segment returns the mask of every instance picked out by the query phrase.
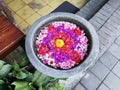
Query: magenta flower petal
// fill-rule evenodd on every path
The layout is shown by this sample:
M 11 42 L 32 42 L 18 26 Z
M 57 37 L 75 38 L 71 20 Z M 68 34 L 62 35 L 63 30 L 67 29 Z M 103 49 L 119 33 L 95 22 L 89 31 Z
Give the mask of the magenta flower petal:
M 87 37 L 85 35 L 84 30 L 79 29 L 75 24 L 69 22 L 61 21 L 55 21 L 57 22 L 53 22 L 42 29 L 38 36 L 36 40 L 36 45 L 35 45 L 37 52 L 37 54 L 42 62 L 46 65 L 48 65 L 54 68 L 63 69 L 68 69 L 72 68 L 76 65 L 78 65 L 84 58 L 86 54 L 87 56 L 88 41 Z M 63 45 L 62 47 L 55 46 L 61 44 L 61 40 Z M 42 48 L 40 48 L 41 46 L 42 45 L 46 46 L 45 50 Z M 56 40 L 59 39 L 59 44 L 56 44 Z M 45 54 L 40 54 L 43 53 Z

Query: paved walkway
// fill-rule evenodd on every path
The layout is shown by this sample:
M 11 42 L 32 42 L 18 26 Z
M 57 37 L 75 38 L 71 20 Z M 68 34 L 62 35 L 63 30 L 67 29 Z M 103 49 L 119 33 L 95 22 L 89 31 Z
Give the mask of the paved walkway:
M 98 57 L 98 61 L 93 68 L 91 68 L 89 72 L 82 78 L 78 84 L 74 89 L 75 90 L 120 90 L 120 52 L 119 54 L 120 50 L 120 0 L 109 0 L 108 3 L 105 4 L 91 20 L 90 18 L 90 21 L 96 29 L 97 32 L 99 36 L 100 44 L 100 52 Z
M 27 31 L 28 33 L 30 27 L 36 20 L 45 15 L 46 15 L 51 12 L 56 8 L 62 3 L 65 1 L 67 1 L 71 3 L 77 7 L 80 8 L 88 1 L 86 0 L 4 0 L 6 3 L 8 7 L 12 12 L 14 18 L 16 22 L 16 25 L 19 29 L 20 27 L 20 30 L 26 34 L 27 34 Z

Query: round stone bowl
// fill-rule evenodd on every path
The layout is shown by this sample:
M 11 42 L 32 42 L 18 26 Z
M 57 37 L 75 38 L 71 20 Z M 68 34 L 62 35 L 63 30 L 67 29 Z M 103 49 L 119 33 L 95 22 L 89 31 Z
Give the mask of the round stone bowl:
M 31 27 L 26 37 L 25 46 L 27 55 L 29 59 L 32 64 L 36 69 L 44 74 L 54 77 L 60 78 L 64 78 L 69 77 L 78 73 L 81 73 L 85 71 L 90 67 L 96 62 L 96 58 L 98 54 L 99 50 L 99 41 L 98 36 L 92 25 L 86 20 L 83 18 L 77 15 L 69 13 L 58 12 L 56 13 L 52 13 L 41 18 L 36 21 Z M 65 21 L 70 22 L 75 24 L 79 27 L 80 26 L 84 31 L 89 41 L 88 42 L 89 46 L 88 47 L 87 55 L 85 57 L 83 62 L 76 66 L 70 69 L 66 70 L 55 69 L 42 63 L 38 57 L 37 58 L 37 54 L 35 46 L 35 41 L 37 36 L 40 32 L 40 28 L 41 28 L 52 22 L 54 22 L 55 21 Z

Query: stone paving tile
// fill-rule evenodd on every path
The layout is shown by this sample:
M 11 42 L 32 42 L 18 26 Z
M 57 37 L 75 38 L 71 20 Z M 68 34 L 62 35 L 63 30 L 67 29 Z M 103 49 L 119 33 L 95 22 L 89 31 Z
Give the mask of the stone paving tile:
M 120 80 L 116 75 L 111 72 L 104 81 L 105 84 L 112 90 L 120 90 Z
M 17 14 L 25 20 L 35 13 L 35 11 L 28 6 L 26 6 L 22 8 L 16 12 Z
M 111 39 L 109 39 L 111 41 L 111 39 L 114 39 L 115 40 L 120 35 L 120 25 L 116 24 L 112 22 L 112 23 L 110 22 L 105 23 L 104 26 L 102 28 L 104 28 L 105 29 L 104 32 L 106 32 L 106 34 L 108 34 L 111 37 Z M 104 27 L 106 27 L 104 28 Z M 106 28 L 106 29 L 105 28 Z
M 120 35 L 115 41 L 115 43 L 119 45 L 120 47 Z
M 100 59 L 100 60 L 107 68 L 111 70 L 118 61 L 108 50 Z
M 112 22 L 110 23 L 115 23 L 119 25 L 120 23 L 120 19 L 114 16 L 112 16 L 109 20 Z M 113 13 L 113 15 L 114 15 L 114 14 Z
M 105 36 L 101 35 L 104 37 L 107 35 L 111 37 L 116 31 L 115 30 L 111 30 L 107 28 L 104 26 L 99 30 L 102 31 L 106 34 Z
M 88 2 L 85 7 L 92 9 L 94 9 L 94 7 L 89 1 L 89 5 Z
M 107 43 L 107 41 L 103 36 L 102 38 L 101 34 L 97 34 L 99 35 L 99 41 L 100 49 L 104 48 L 104 47 Z M 100 47 L 102 46 L 103 44 L 103 47 Z
M 83 9 L 81 9 L 81 13 L 83 13 L 87 16 L 88 16 L 90 12 L 91 11 L 86 8 L 86 7 Z M 85 18 L 87 17 L 81 16 Z
M 110 90 L 106 85 L 102 83 L 98 89 L 96 90 Z
M 93 26 L 97 28 L 97 31 L 102 25 L 101 24 L 97 22 L 93 19 L 90 19 L 89 21 Z M 94 17 L 93 16 L 93 18 L 94 18 Z
M 119 16 L 120 14 L 120 7 L 116 12 Z
M 119 4 L 120 6 L 119 0 L 109 0 L 108 3 L 109 4 L 111 4 L 109 5 L 116 9 L 117 7 L 118 9 Z
M 99 35 L 106 39 L 108 39 L 112 36 L 111 35 L 113 32 L 107 29 L 107 28 L 103 26 L 98 32 Z
M 120 27 L 120 21 L 119 23 L 120 20 L 119 15 L 115 12 L 110 18 L 107 22 L 108 23 L 105 23 L 104 27 L 105 26 L 111 30 L 116 30 L 116 31 L 120 29 L 117 27 Z
M 90 72 L 88 72 L 81 80 L 82 85 L 86 86 L 84 87 L 88 89 L 86 90 L 96 90 L 96 89 L 100 83 L 100 80 L 94 75 Z
M 86 90 L 79 82 L 76 87 L 75 86 L 74 90 Z
M 92 6 L 94 5 L 98 6 L 96 4 L 98 4 L 100 2 L 97 0 L 97 2 L 98 3 L 94 2 L 94 0 L 91 0 L 91 2 L 90 0 L 88 4 Z
M 81 10 L 77 12 L 77 14 L 87 19 L 89 19 L 101 8 L 99 7 L 103 7 L 101 6 L 108 0 L 91 0 L 81 9 L 79 9 Z M 88 15 L 86 16 L 82 15 L 81 13 L 86 13 Z M 92 11 L 92 12 L 91 13 L 91 11 Z
M 108 17 L 98 12 L 98 13 L 95 14 L 96 17 L 98 17 L 104 21 L 105 21 L 109 18 Z
M 76 14 L 86 19 L 88 15 L 86 13 L 82 12 L 83 13 L 79 12 L 77 13 Z
M 120 79 L 120 60 L 113 69 L 112 72 L 118 76 Z
M 99 37 L 99 40 L 100 44 L 106 45 L 107 44 L 107 40 L 103 37 L 102 38 L 101 34 L 98 33 Z
M 18 10 L 25 6 L 25 3 L 23 1 L 19 0 L 14 0 L 14 3 L 13 1 L 8 4 L 8 7 L 12 10 L 16 12 Z
M 112 5 L 106 4 L 105 3 L 104 7 L 101 8 L 107 12 L 107 13 L 111 14 L 116 10 L 112 7 L 110 6 Z
M 89 4 L 92 8 L 89 9 L 91 10 L 95 10 L 96 12 L 96 9 L 100 7 L 102 3 L 103 0 L 99 1 L 100 0 L 93 0 L 95 1 L 91 0 L 89 3 Z M 92 12 L 91 11 L 91 13 L 92 13 Z
M 114 55 L 117 59 L 120 59 L 120 47 L 116 44 L 115 43 L 110 47 L 109 52 Z
M 106 22 L 100 18 L 96 16 L 94 16 L 93 19 L 94 20 L 102 25 Z
M 85 8 L 80 10 L 83 12 L 84 12 L 84 11 L 89 14 L 91 13 L 90 8 L 88 7 L 83 7 Z
M 102 81 L 110 71 L 107 67 L 104 66 L 101 62 L 97 62 L 91 70 L 91 72 L 92 72 Z
M 118 32 L 118 31 L 120 27 L 120 25 L 119 24 L 114 22 L 114 21 L 111 20 L 113 19 L 109 19 L 107 22 L 107 24 L 106 22 L 104 26 L 110 30 L 111 31 L 115 33 L 116 34 L 115 32 Z M 119 34 L 120 33 L 118 33 L 118 34 Z
M 92 0 L 92 2 L 99 3 L 99 0 Z M 103 1 L 105 0 L 101 0 L 101 2 Z
M 120 90 L 120 71 L 120 63 L 118 63 L 118 59 L 120 59 L 120 53 L 119 55 L 120 48 L 119 44 L 120 46 L 120 36 L 119 37 L 115 42 L 104 55 L 100 58 L 100 62 L 97 63 L 91 70 L 81 81 L 82 85 L 84 85 L 87 90 Z M 109 46 L 111 45 L 117 36 L 118 34 L 119 36 L 120 24 L 120 9 L 116 10 L 120 4 L 120 0 L 109 0 L 107 4 L 104 5 L 101 10 L 90 19 L 90 21 L 96 29 L 99 36 L 100 42 L 100 47 L 102 51 L 105 47 L 107 51 L 108 46 L 106 46 L 110 43 L 112 43 Z M 112 71 L 109 75 L 110 70 L 112 70 Z M 102 85 L 101 83 L 102 80 Z M 99 0 L 95 0 L 97 1 Z M 102 29 L 101 27 L 102 25 Z M 108 41 L 109 43 L 107 43 Z
M 115 11 L 114 16 L 115 16 L 119 19 L 120 19 L 119 14 L 120 16 L 120 8 L 119 8 Z
M 105 27 L 110 30 L 112 31 L 117 29 L 116 28 L 116 27 L 113 26 L 112 23 L 108 23 L 110 22 L 106 23 L 105 22 L 104 27 Z
M 104 47 L 105 45 L 101 43 L 100 42 L 99 48 L 100 52 Z
M 111 16 L 111 14 L 108 14 L 105 10 L 101 9 L 100 8 L 99 13 L 100 13 L 107 17 L 107 18 Z

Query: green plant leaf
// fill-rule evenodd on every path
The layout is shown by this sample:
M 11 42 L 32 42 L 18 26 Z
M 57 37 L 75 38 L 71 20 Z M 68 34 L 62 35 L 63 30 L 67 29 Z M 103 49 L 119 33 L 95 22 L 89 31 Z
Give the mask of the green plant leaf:
M 21 60 L 19 64 L 22 68 L 23 67 L 29 64 L 29 61 L 25 52 L 23 51 L 19 53 L 18 56 Z
M 47 76 L 46 79 L 45 79 L 43 84 L 46 86 L 50 81 L 50 80 L 54 78 Z
M 55 86 L 57 89 L 58 90 L 65 90 L 64 86 L 63 88 L 59 83 L 56 83 Z
M 0 60 L 0 71 L 1 69 L 5 63 L 4 61 Z
M 54 84 L 50 82 L 48 83 L 47 83 L 45 88 L 48 89 L 48 88 L 53 86 Z
M 56 78 L 53 78 L 49 81 L 52 82 L 56 82 L 60 79 Z
M 19 63 L 21 67 L 23 67 L 29 64 L 29 61 L 27 57 L 23 57 L 21 62 Z
M 32 81 L 34 84 L 36 82 L 41 75 L 41 73 L 40 72 L 36 70 L 34 73 L 34 75 Z
M 25 79 L 27 76 L 27 74 L 21 71 L 18 73 L 17 72 L 16 78 L 19 79 Z
M 16 81 L 11 84 L 14 85 L 15 85 L 15 90 L 34 90 L 34 89 L 28 82 L 20 81 Z
M 45 80 L 46 80 L 47 76 L 43 74 L 41 74 L 41 76 L 36 80 L 35 84 L 38 86 L 42 86 L 43 85 Z
M 0 78 L 3 78 L 7 76 L 10 71 L 12 67 L 11 65 L 7 64 L 5 66 L 4 64 L 0 71 Z
M 19 71 L 20 69 L 20 67 L 14 59 L 13 67 L 15 71 Z
M 18 53 L 18 57 L 22 58 L 26 57 L 26 55 L 25 51 L 20 51 L 22 52 Z
M 6 83 L 4 81 L 0 79 L 0 85 L 2 85 Z
M 39 90 L 46 90 L 41 86 L 40 85 Z
M 0 80 L 0 90 L 10 90 L 10 89 L 6 83 L 2 80 Z
M 9 85 L 0 85 L 0 90 L 12 90 L 7 86 Z
M 30 82 L 32 82 L 33 76 L 33 74 L 32 73 L 28 73 L 28 75 L 25 79 L 25 81 Z

